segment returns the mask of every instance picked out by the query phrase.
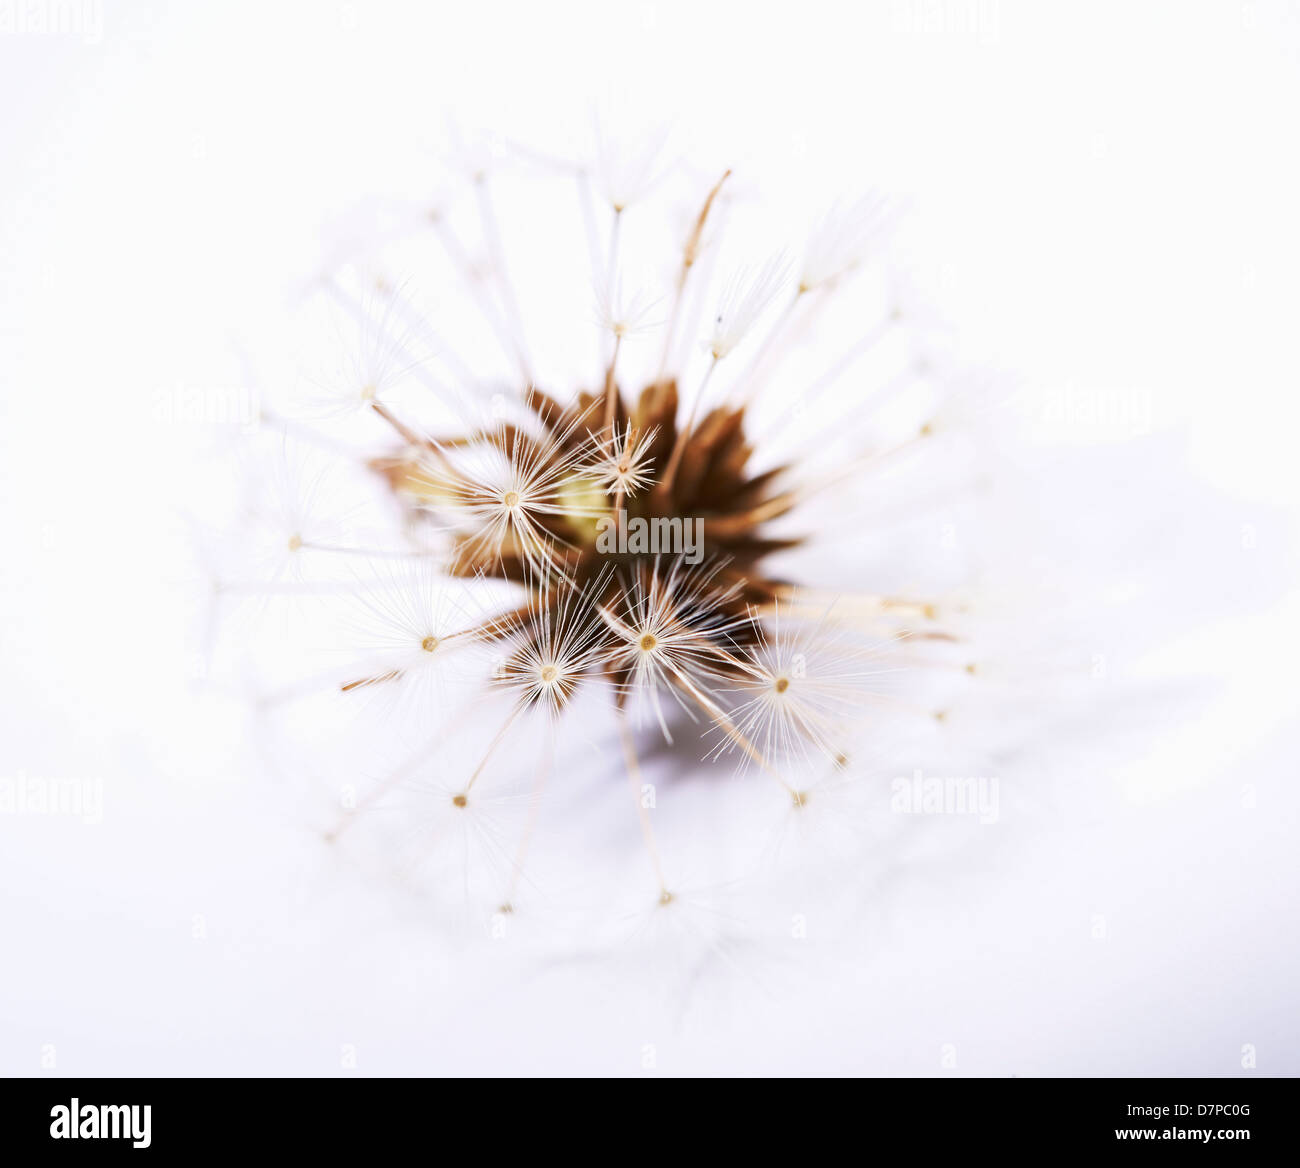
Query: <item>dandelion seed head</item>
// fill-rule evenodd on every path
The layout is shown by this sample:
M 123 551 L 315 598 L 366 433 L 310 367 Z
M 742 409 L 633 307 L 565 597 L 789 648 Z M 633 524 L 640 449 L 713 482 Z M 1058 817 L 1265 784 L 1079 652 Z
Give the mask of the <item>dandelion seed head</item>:
M 644 269 L 668 273 L 663 285 L 624 297 L 621 283 L 636 225 L 650 222 L 663 142 L 623 149 L 602 138 L 594 169 L 571 166 L 590 223 L 573 256 L 592 270 L 564 287 L 596 290 L 595 329 L 561 336 L 554 320 L 581 322 L 582 304 L 541 317 L 513 279 L 504 173 L 470 166 L 467 190 L 422 226 L 457 285 L 447 299 L 473 313 L 493 353 L 457 352 L 461 331 L 438 322 L 441 379 L 426 368 L 423 321 L 398 277 L 361 285 L 355 273 L 326 283 L 354 352 L 318 379 L 333 431 L 300 430 L 294 441 L 316 440 L 347 469 L 352 496 L 373 505 L 367 524 L 323 525 L 313 490 L 257 497 L 279 561 L 264 581 L 289 576 L 350 605 L 355 644 L 325 674 L 335 701 L 368 716 L 366 730 L 401 756 L 370 784 L 335 831 L 397 835 L 392 852 L 438 886 L 434 898 L 472 904 L 474 913 L 525 916 L 534 871 L 565 870 L 561 885 L 600 883 L 535 830 L 535 808 L 550 798 L 573 798 L 588 778 L 625 777 L 636 798 L 621 821 L 569 851 L 598 863 L 621 863 L 628 836 L 640 836 L 642 884 L 617 896 L 639 907 L 638 928 L 673 947 L 685 970 L 733 957 L 746 930 L 718 919 L 722 897 L 700 892 L 660 849 L 660 832 L 694 835 L 708 818 L 650 776 L 665 760 L 692 756 L 705 772 L 750 769 L 801 834 L 837 830 L 846 754 L 890 676 L 902 635 L 943 615 L 927 595 L 894 603 L 869 594 L 838 611 L 795 586 L 824 581 L 796 557 L 816 541 L 808 527 L 830 532 L 829 553 L 861 565 L 859 529 L 831 521 L 870 461 L 831 466 L 833 444 L 814 442 L 787 461 L 742 402 L 763 361 L 802 353 L 791 320 L 816 310 L 881 241 L 889 207 L 875 198 L 835 210 L 812 236 L 798 265 L 779 254 L 717 282 L 728 171 L 710 169 L 684 243 Z M 837 352 L 788 362 L 772 385 L 795 397 L 822 374 L 851 367 Z M 707 396 L 712 368 L 751 341 L 754 358 L 727 405 Z M 581 366 L 589 372 L 567 383 L 555 370 Z M 378 562 L 392 569 L 376 580 L 366 569 Z

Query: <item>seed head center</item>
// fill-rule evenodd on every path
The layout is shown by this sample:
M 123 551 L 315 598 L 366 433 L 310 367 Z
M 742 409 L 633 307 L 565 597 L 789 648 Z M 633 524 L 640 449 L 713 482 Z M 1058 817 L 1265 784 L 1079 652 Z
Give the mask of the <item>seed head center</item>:
M 653 650 L 657 645 L 657 638 L 651 633 L 646 633 L 641 636 L 639 642 L 640 648 L 644 651 L 648 652 Z
M 438 647 L 439 641 L 436 636 L 430 635 L 423 638 L 421 642 L 421 647 L 425 652 L 432 653 Z

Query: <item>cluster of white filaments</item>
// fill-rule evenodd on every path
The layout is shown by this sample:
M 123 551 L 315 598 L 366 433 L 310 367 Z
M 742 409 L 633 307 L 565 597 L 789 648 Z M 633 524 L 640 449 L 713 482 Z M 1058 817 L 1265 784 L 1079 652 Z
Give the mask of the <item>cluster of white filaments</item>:
M 642 433 L 629 421 L 621 430 L 616 428 L 612 434 L 597 434 L 591 439 L 589 453 L 581 464 L 581 472 L 599 484 L 607 494 L 614 498 L 630 499 L 653 484 L 655 480 L 649 454 L 657 435 L 657 429 L 652 427 Z
M 500 424 L 476 452 L 486 457 L 475 464 L 430 441 L 431 450 L 419 458 L 418 478 L 427 497 L 426 510 L 467 535 L 463 551 L 471 560 L 499 559 L 509 552 L 518 553 L 532 571 L 543 577 L 555 568 L 557 538 L 547 529 L 547 518 L 580 515 L 593 519 L 599 512 L 566 495 L 563 488 L 578 477 L 569 459 L 559 453 L 552 439 L 540 444 L 526 439 L 518 432 Z
M 621 611 L 602 605 L 600 615 L 618 639 L 612 658 L 614 667 L 628 676 L 621 684 L 626 694 L 648 702 L 667 741 L 672 741 L 669 726 L 658 698 L 665 691 L 673 695 L 689 714 L 697 704 L 708 710 L 713 701 L 708 696 L 721 670 L 735 659 L 735 651 L 729 648 L 734 634 L 749 624 L 748 616 L 723 616 L 731 595 L 713 585 L 712 572 L 690 573 L 676 562 L 665 572 L 657 561 L 636 571 L 621 597 Z
M 348 571 L 311 585 L 354 602 L 352 626 L 371 630 L 369 654 L 323 672 L 342 701 L 411 690 L 419 695 L 411 746 L 329 828 L 335 841 L 414 784 L 439 791 L 439 841 L 457 837 L 453 815 L 485 814 L 494 775 L 526 756 L 538 774 L 520 837 L 510 842 L 476 819 L 468 837 L 486 844 L 501 884 L 489 897 L 493 911 L 514 911 L 543 789 L 555 789 L 554 744 L 581 693 L 602 692 L 600 717 L 618 744 L 612 756 L 596 753 L 592 765 L 624 772 L 634 792 L 641 790 L 644 735 L 674 741 L 674 731 L 699 722 L 701 764 L 730 755 L 759 787 L 778 787 L 791 814 L 815 800 L 819 776 L 842 773 L 856 729 L 879 697 L 897 646 L 950 643 L 932 602 L 882 590 L 834 605 L 773 578 L 759 564 L 852 507 L 845 484 L 911 450 L 936 431 L 928 416 L 864 450 L 847 436 L 818 437 L 803 458 L 771 458 L 752 475 L 742 467 L 763 444 L 749 433 L 721 454 L 728 417 L 715 400 L 719 366 L 736 367 L 728 398 L 739 409 L 755 404 L 759 384 L 771 385 L 773 436 L 792 429 L 791 410 L 851 372 L 899 326 L 901 313 L 888 299 L 846 350 L 816 355 L 807 372 L 788 358 L 825 303 L 880 257 L 894 204 L 876 195 L 832 211 L 793 260 L 786 252 L 710 284 L 728 175 L 693 191 L 690 216 L 664 288 L 624 296 L 620 260 L 644 200 L 663 181 L 656 150 L 613 157 L 607 148 L 595 168 L 555 162 L 554 169 L 577 180 L 590 250 L 602 363 L 589 381 L 561 394 L 534 381 L 521 296 L 511 281 L 489 168 L 476 167 L 468 185 L 478 224 L 477 243 L 465 243 L 442 208 L 421 223 L 460 276 L 513 378 L 474 379 L 474 363 L 424 321 L 403 284 L 381 277 L 355 295 L 333 276 L 323 284 L 327 297 L 355 319 L 353 363 L 310 382 L 325 395 L 309 420 L 264 413 L 275 434 L 386 481 L 389 530 L 348 520 L 323 539 L 301 506 L 282 507 L 281 554 L 297 556 L 294 580 L 311 580 L 313 565 L 352 558 Z M 704 547 L 634 550 L 602 564 L 593 549 L 595 525 L 671 514 L 673 499 L 706 498 L 711 489 L 720 501 L 701 517 Z M 679 903 L 643 800 L 636 808 L 660 909 Z M 348 410 L 380 435 L 349 444 L 314 427 Z M 475 738 L 475 714 L 505 700 L 498 721 L 451 764 L 440 753 L 452 740 Z M 643 382 L 631 383 L 625 367 L 643 334 L 658 332 Z M 667 416 L 642 417 L 637 393 L 672 386 Z M 475 425 L 455 408 L 478 393 L 493 396 L 493 420 Z M 457 659 L 470 677 L 449 690 L 426 684 Z M 402 394 L 409 384 L 429 403 L 428 418 Z M 853 409 L 866 419 L 872 396 L 855 390 Z M 790 515 L 797 522 L 774 537 L 770 526 Z M 585 713 L 584 733 L 599 738 L 598 723 Z M 504 749 L 520 735 L 535 745 Z

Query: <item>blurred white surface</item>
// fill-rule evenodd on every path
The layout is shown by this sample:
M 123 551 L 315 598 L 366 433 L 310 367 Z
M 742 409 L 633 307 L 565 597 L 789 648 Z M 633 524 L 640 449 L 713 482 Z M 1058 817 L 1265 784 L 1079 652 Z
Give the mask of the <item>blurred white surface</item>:
M 3 666 L 0 670 L 0 776 L 104 777 L 103 817 L 0 815 L 0 1073 L 643 1073 L 647 1045 L 659 1071 L 1047 1074 L 1300 1073 L 1297 818 L 1296 406 L 1300 177 L 1292 147 L 1300 90 L 1300 10 L 1292 3 L 1041 4 L 992 3 L 810 4 L 776 18 L 750 5 L 221 5 L 85 4 L 58 35 L 20 26 L 0 33 L 0 485 Z M 243 766 L 246 714 L 193 692 L 192 551 L 177 509 L 186 492 L 187 449 L 157 404 L 223 362 L 227 337 L 276 313 L 320 260 L 320 226 L 362 195 L 423 189 L 445 111 L 516 140 L 563 149 L 585 139 L 592 100 L 673 125 L 697 151 L 734 167 L 779 208 L 876 184 L 913 193 L 942 307 L 968 344 L 1066 411 L 1043 409 L 1045 437 L 1092 451 L 1158 431 L 1183 444 L 1191 472 L 1223 500 L 1214 521 L 1164 508 L 1157 482 L 1130 505 L 1177 529 L 1217 604 L 1142 662 L 1152 675 L 1207 685 L 1198 716 L 1166 726 L 1069 813 L 1009 825 L 997 857 L 908 868 L 847 962 L 804 961 L 794 993 L 715 995 L 683 1020 L 616 984 L 599 991 L 561 968 L 520 983 L 507 960 L 489 982 L 463 977 L 455 956 L 375 886 L 339 869 Z M 1081 726 L 1081 746 L 1113 728 Z

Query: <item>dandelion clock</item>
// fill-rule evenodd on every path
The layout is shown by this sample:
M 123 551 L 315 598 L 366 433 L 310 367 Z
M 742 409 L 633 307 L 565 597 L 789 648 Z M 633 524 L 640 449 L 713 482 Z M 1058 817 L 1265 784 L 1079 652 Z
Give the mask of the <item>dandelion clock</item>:
M 425 196 L 357 208 L 332 231 L 322 269 L 305 275 L 287 328 L 247 360 L 257 383 L 257 418 L 226 457 L 239 488 L 209 552 L 211 670 L 245 700 L 266 781 L 350 878 L 379 884 L 448 948 L 634 970 L 678 996 L 708 976 L 774 979 L 803 941 L 840 954 L 861 946 L 897 865 L 925 867 L 925 851 L 961 849 L 998 820 L 1028 692 L 1086 684 L 1089 657 L 1045 634 L 1038 609 L 1014 599 L 1025 583 L 1005 545 L 1016 493 L 1001 487 L 1010 390 L 1000 378 L 968 365 L 915 286 L 904 202 L 874 191 L 837 199 L 811 190 L 797 226 L 774 216 L 745 174 L 669 156 L 660 142 L 612 144 L 603 136 L 589 157 L 560 158 L 515 146 L 458 151 Z

